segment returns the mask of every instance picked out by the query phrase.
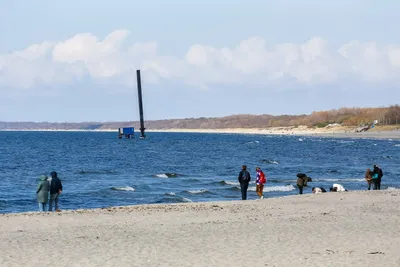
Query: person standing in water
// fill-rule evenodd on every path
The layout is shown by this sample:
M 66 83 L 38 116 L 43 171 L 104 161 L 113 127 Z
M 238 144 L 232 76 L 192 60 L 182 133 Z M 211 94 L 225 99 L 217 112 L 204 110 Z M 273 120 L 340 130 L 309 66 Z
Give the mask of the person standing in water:
M 59 200 L 59 196 L 61 193 L 63 189 L 61 181 L 58 177 L 56 172 L 54 171 L 50 173 L 51 177 L 52 177 L 50 187 L 50 194 L 49 211 L 52 211 L 53 204 L 55 204 L 55 211 L 59 211 L 59 205 L 58 207 Z
M 49 190 L 50 186 L 46 176 L 45 175 L 41 175 L 39 179 L 40 179 L 36 192 L 39 206 L 39 211 L 44 211 L 46 210 L 46 206 L 48 202 L 49 198 Z
M 257 167 L 256 170 L 256 192 L 260 199 L 263 199 L 263 191 L 264 185 L 266 182 L 265 174 L 263 172 L 260 167 Z
M 251 179 L 250 173 L 247 170 L 247 166 L 243 164 L 241 172 L 239 173 L 238 180 L 240 184 L 241 188 L 242 201 L 247 199 L 247 192 L 249 183 Z

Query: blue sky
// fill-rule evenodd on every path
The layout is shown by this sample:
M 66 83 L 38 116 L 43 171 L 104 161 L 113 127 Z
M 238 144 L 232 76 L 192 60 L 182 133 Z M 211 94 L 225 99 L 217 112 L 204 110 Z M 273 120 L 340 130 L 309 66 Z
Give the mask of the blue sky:
M 0 111 L 0 121 L 117 121 L 138 119 L 135 69 L 142 69 L 145 119 L 223 116 L 233 114 L 297 114 L 346 106 L 381 106 L 399 103 L 400 98 L 400 36 L 395 32 L 400 19 L 396 18 L 400 9 L 400 1 L 372 1 L 368 0 L 338 1 L 297 0 L 193 1 L 130 1 L 126 0 L 44 1 L 0 0 Z

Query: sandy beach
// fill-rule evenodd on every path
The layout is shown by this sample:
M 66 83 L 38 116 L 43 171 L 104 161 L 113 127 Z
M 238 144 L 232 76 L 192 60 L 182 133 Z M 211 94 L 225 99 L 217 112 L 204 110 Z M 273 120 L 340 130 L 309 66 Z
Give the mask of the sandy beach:
M 356 132 L 357 128 L 355 127 L 336 126 L 336 127 L 315 128 L 305 127 L 285 127 L 253 128 L 206 129 L 148 129 L 147 132 L 182 132 L 205 133 L 213 133 L 236 134 L 251 134 L 274 135 L 282 135 L 305 136 L 313 136 L 343 138 L 361 138 L 384 139 L 400 139 L 400 128 L 397 126 L 378 126 L 365 132 Z
M 273 135 L 312 136 L 346 138 L 361 138 L 384 139 L 400 139 L 400 125 L 394 125 L 388 126 L 384 125 L 382 126 L 378 126 L 365 132 L 356 132 L 359 127 L 341 126 L 332 126 L 321 128 L 308 127 L 304 126 L 294 127 L 295 126 L 287 127 L 250 128 L 235 128 L 213 129 L 181 129 L 177 128 L 159 129 L 154 129 L 148 128 L 145 132 L 170 132 L 193 133 L 210 133 L 233 134 L 250 134 Z M 117 133 L 117 129 L 96 129 L 92 130 L 72 129 L 64 130 L 66 129 L 5 129 L 4 131 L 15 131 L 60 132 L 113 132 Z
M 149 205 L 87 210 L 65 211 L 57 213 L 36 213 L 4 214 L 0 215 L 0 266 L 262 266 L 400 266 L 400 194 L 399 190 L 364 191 L 295 196 L 258 200 L 160 205 Z

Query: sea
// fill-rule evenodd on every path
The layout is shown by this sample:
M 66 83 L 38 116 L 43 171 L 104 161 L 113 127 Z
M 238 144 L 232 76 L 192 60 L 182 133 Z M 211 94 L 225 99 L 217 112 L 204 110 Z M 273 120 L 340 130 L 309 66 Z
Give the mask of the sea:
M 328 190 L 335 183 L 339 183 L 350 191 L 367 189 L 367 184 L 364 178 L 365 168 L 372 168 L 375 163 L 383 169 L 382 190 L 395 190 L 400 188 L 400 140 L 382 139 L 354 139 L 326 137 L 207 133 L 173 133 L 147 132 L 147 139 L 118 139 L 117 132 L 17 132 L 5 131 L 0 133 L 0 213 L 9 213 L 37 211 L 36 191 L 41 174 L 49 175 L 51 171 L 56 171 L 63 184 L 63 190 L 60 200 L 60 209 L 67 210 L 145 204 L 220 201 L 241 200 L 239 184 L 237 178 L 243 164 L 247 165 L 252 177 L 247 199 L 258 199 L 255 190 L 255 168 L 260 166 L 268 178 L 264 190 L 264 199 L 299 194 L 296 185 L 296 173 L 305 173 L 313 179 L 303 193 L 310 194 L 312 187 L 323 187 Z

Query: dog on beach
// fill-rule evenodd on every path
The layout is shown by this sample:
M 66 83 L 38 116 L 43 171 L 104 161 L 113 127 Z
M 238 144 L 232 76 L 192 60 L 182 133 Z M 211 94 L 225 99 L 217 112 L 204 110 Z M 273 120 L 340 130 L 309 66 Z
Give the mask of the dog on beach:
M 334 185 L 330 188 L 330 192 L 344 192 L 348 190 L 346 189 L 341 185 L 339 184 L 332 184 Z
M 320 187 L 313 187 L 312 190 L 313 193 L 316 194 L 321 193 L 325 193 L 326 191 L 324 188 Z

